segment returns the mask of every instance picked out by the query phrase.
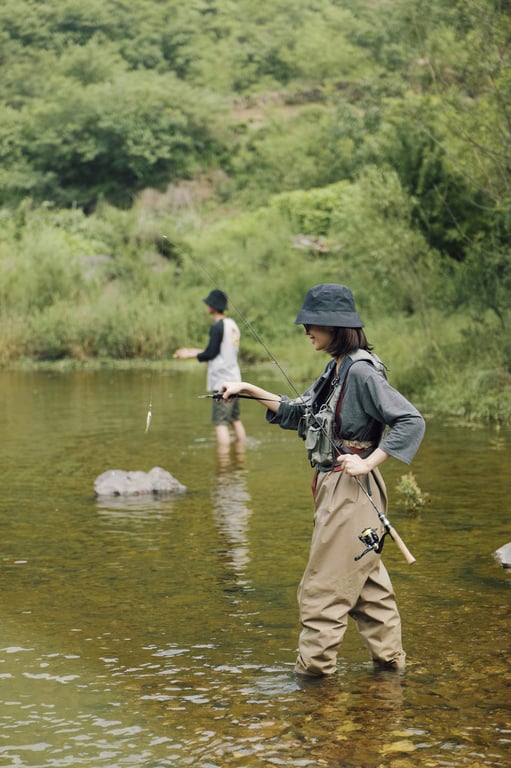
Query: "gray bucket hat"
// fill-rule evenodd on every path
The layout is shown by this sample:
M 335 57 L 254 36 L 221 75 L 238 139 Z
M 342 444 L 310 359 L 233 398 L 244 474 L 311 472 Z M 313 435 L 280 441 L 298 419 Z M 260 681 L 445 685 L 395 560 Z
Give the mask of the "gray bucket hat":
M 362 328 L 363 324 L 356 310 L 353 294 L 348 287 L 337 284 L 319 284 L 310 289 L 306 295 L 303 305 L 296 319 L 294 324 L 308 324 L 326 326 L 352 328 Z
M 220 312 L 224 312 L 227 308 L 228 300 L 227 296 L 222 290 L 218 289 L 213 289 L 203 300 L 206 304 L 212 307 L 216 310 Z

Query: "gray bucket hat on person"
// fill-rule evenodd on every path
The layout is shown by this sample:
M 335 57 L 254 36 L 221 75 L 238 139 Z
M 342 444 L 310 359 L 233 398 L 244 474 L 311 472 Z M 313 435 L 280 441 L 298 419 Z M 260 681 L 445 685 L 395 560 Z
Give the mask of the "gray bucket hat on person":
M 224 312 L 226 310 L 228 302 L 227 296 L 222 290 L 218 289 L 213 289 L 203 300 L 206 304 L 212 307 L 216 310 L 220 312 Z
M 294 323 L 299 324 L 352 328 L 362 328 L 363 324 L 356 310 L 353 294 L 348 287 L 337 284 L 319 284 L 310 289 L 306 295 L 303 305 Z

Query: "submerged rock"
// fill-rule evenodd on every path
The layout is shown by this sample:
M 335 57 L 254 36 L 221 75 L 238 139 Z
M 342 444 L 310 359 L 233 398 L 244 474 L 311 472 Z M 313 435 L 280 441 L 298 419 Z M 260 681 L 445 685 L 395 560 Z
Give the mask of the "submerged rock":
M 137 471 L 127 471 L 116 469 L 106 471 L 96 478 L 94 485 L 95 494 L 99 497 L 107 497 L 153 495 L 161 496 L 180 495 L 186 491 L 186 486 L 183 485 L 167 471 L 159 467 L 153 467 L 149 472 Z
M 511 568 L 511 542 L 504 545 L 494 552 L 495 557 L 502 567 L 507 568 Z

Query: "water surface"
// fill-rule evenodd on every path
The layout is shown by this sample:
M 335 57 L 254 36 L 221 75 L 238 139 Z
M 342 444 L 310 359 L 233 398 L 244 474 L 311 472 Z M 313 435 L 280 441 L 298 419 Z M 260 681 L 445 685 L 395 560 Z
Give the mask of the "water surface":
M 418 561 L 410 567 L 390 541 L 383 552 L 397 592 L 409 662 L 405 678 L 375 673 L 354 627 L 350 627 L 340 653 L 338 677 L 318 685 L 300 685 L 292 675 L 298 632 L 296 588 L 306 561 L 311 529 L 310 470 L 297 436 L 266 424 L 261 406 L 243 401 L 242 414 L 250 438 L 244 455 L 217 456 L 208 401 L 195 398 L 204 391 L 204 370 L 193 363 L 159 371 L 0 372 L 3 490 L 0 502 L 1 559 L 0 582 L 0 766 L 119 768 L 123 766 L 222 768 L 275 766 L 393 768 L 452 766 L 503 766 L 511 763 L 510 573 L 497 565 L 491 553 L 511 539 L 508 497 L 511 434 L 428 420 L 427 436 L 411 469 L 423 491 L 429 494 L 428 505 L 417 515 L 402 509 L 394 486 L 410 469 L 390 460 L 383 469 L 393 504 L 388 515 Z M 167 469 L 189 490 L 177 499 L 98 503 L 93 494 L 94 479 L 106 469 L 148 470 L 155 465 Z M 266 373 L 258 382 L 280 392 L 286 387 Z M 149 433 L 144 432 L 149 401 L 154 415 Z

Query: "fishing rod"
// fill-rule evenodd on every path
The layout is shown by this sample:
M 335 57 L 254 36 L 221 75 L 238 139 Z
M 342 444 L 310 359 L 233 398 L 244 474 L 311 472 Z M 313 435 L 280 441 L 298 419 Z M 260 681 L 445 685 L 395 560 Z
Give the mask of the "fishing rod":
M 354 478 L 376 512 L 384 531 L 383 535 L 379 536 L 375 528 L 367 528 L 362 531 L 358 538 L 365 546 L 365 550 L 354 558 L 357 561 L 370 551 L 380 554 L 383 548 L 384 540 L 387 535 L 391 537 L 398 547 L 409 564 L 413 564 L 417 561 L 386 516 L 378 507 L 373 500 L 371 495 L 364 487 L 359 479 L 356 475 Z M 235 394 L 228 399 L 244 399 L 257 401 L 280 402 L 280 400 L 273 398 L 260 398 L 244 394 Z M 209 399 L 219 400 L 223 399 L 223 395 L 220 391 L 209 394 L 199 395 L 197 399 L 211 398 Z M 336 446 L 322 425 L 319 425 L 324 435 L 326 436 L 334 450 L 337 451 Z
M 380 537 L 375 529 L 365 529 L 359 537 L 366 548 L 360 555 L 356 556 L 355 560 L 359 559 L 372 550 L 379 554 L 383 548 L 384 540 L 387 535 L 394 541 L 409 564 L 414 564 L 416 560 L 386 516 L 377 506 L 373 500 L 370 493 L 365 489 L 358 476 L 353 476 L 356 482 L 373 507 L 384 530 Z M 262 338 L 238 306 L 229 298 L 230 303 L 242 321 L 263 348 L 285 378 L 300 403 L 310 411 L 310 407 L 296 387 L 292 380 L 273 354 Z M 204 273 L 215 287 L 217 282 L 213 274 L 199 261 L 189 253 L 190 258 Z M 316 422 L 336 454 L 338 449 L 334 442 L 324 427 L 320 422 Z M 206 395 L 198 397 L 212 397 L 216 399 L 223 399 L 222 393 L 215 393 L 211 395 Z M 249 395 L 241 395 L 236 395 L 245 399 L 263 400 L 265 398 L 256 398 Z M 164 235 L 162 239 L 168 241 L 168 237 Z
M 379 536 L 377 532 L 374 528 L 367 528 L 360 534 L 358 538 L 365 546 L 365 550 L 354 558 L 357 561 L 370 551 L 380 554 L 383 548 L 384 540 L 387 535 L 394 541 L 409 564 L 413 564 L 417 561 L 386 516 L 377 506 L 374 502 L 369 493 L 366 492 L 358 478 L 359 477 L 355 477 L 358 484 L 366 494 L 369 501 L 376 512 L 379 519 L 384 529 L 383 535 Z
M 274 398 L 257 398 L 251 395 L 243 394 L 235 394 L 228 399 L 242 399 L 262 401 L 273 402 L 280 402 L 280 399 Z M 215 392 L 196 396 L 201 399 L 209 398 L 215 400 L 223 400 L 223 392 Z

